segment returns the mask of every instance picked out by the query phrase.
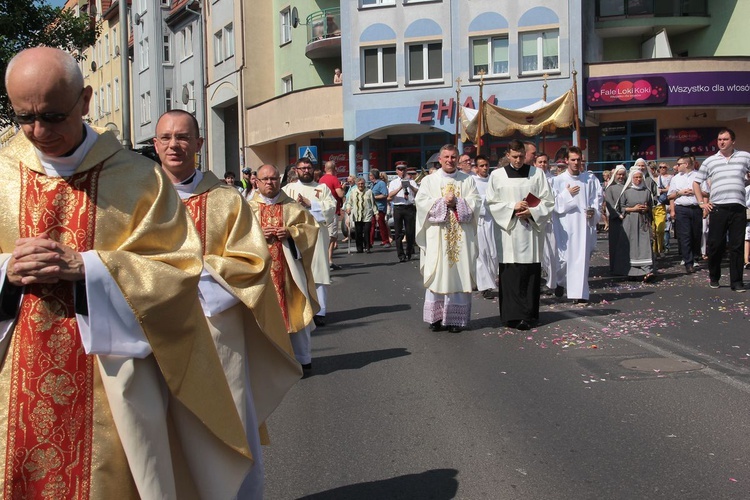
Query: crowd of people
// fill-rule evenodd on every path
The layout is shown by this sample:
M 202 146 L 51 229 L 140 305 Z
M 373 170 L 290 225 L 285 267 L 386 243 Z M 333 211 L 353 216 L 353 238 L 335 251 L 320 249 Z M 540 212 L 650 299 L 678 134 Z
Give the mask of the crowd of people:
M 702 221 L 708 221 L 706 253 L 711 288 L 719 287 L 722 254 L 728 249 L 731 289 L 743 292 L 742 267 L 747 265 L 750 234 L 746 224 L 750 154 L 734 150 L 734 132 L 724 128 L 718 135 L 719 152 L 697 169 L 694 157 L 680 157 L 676 175 L 650 173 L 645 161 L 613 169 L 605 189 L 584 164 L 583 153 L 577 146 L 566 149 L 557 172 L 550 172 L 549 157 L 529 144 L 514 140 L 495 171 L 486 156 L 469 157 L 449 143 L 439 150 L 438 167 L 421 178 L 407 163 L 397 162 L 393 180 L 372 169 L 367 180 L 351 177 L 343 187 L 329 161 L 318 178 L 312 161 L 303 157 L 282 172 L 272 164 L 242 169 L 241 181 L 198 170 L 195 160 L 203 142 L 195 116 L 183 110 L 170 110 L 157 119 L 154 145 L 160 164 L 122 148 L 112 132 L 91 128 L 85 121 L 92 95 L 74 58 L 58 49 L 39 47 L 19 52 L 6 67 L 6 87 L 20 132 L 0 154 L 0 187 L 7 211 L 0 221 L 0 418 L 4 439 L 2 488 L 5 497 L 263 498 L 263 445 L 269 441 L 265 422 L 297 380 L 312 369 L 311 332 L 326 325 L 327 296 L 342 219 L 358 253 L 371 253 L 378 231 L 382 248 L 394 246 L 400 263 L 417 258 L 425 289 L 423 319 L 433 331 L 461 332 L 469 323 L 474 289 L 491 298 L 496 287 L 502 324 L 525 331 L 537 324 L 542 292 L 584 303 L 589 300 L 588 267 L 602 216 L 610 236 L 611 273 L 653 281 L 656 261 L 668 248 L 667 218 L 672 219 L 687 273 L 697 272 Z M 386 218 L 390 206 L 394 223 L 393 240 Z

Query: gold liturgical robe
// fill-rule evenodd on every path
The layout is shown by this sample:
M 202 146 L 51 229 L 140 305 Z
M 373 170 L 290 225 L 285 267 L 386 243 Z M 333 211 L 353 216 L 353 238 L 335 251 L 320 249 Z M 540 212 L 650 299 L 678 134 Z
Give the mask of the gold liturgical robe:
M 229 310 L 209 319 L 222 363 L 229 378 L 229 383 L 235 394 L 235 400 L 240 408 L 237 392 L 242 391 L 243 377 L 238 380 L 231 373 L 244 373 L 237 365 L 247 359 L 255 411 L 261 425 L 281 401 L 286 393 L 302 375 L 301 368 L 295 359 L 269 273 L 271 260 L 260 224 L 239 192 L 223 183 L 211 172 L 206 172 L 190 197 L 184 200 L 193 218 L 202 240 L 205 264 L 212 277 L 241 302 Z M 245 353 L 237 353 L 235 347 L 244 343 Z M 245 337 L 241 339 L 231 338 L 238 334 Z
M 281 293 L 276 294 L 283 296 L 288 322 L 287 333 L 294 333 L 300 331 L 313 320 L 313 316 L 319 309 L 313 276 L 311 268 L 319 232 L 317 224 L 311 213 L 281 190 L 275 204 L 281 212 L 280 221 L 272 221 L 270 217 L 261 217 L 261 206 L 265 205 L 257 192 L 249 201 L 250 207 L 263 226 L 287 227 L 294 247 L 287 241 L 278 244 L 279 251 L 275 252 L 272 245 L 270 248 L 273 264 L 279 266 L 280 276 L 274 284 Z M 297 268 L 300 263 L 302 269 Z
M 6 263 L 20 235 L 35 236 L 41 230 L 79 250 L 94 250 L 129 304 L 153 353 L 142 359 L 102 355 L 86 355 L 79 343 L 76 319 L 71 310 L 72 283 L 46 293 L 47 287 L 26 287 L 17 322 L 0 348 L 4 360 L 0 372 L 0 491 L 22 497 L 47 494 L 52 498 L 93 498 L 180 497 L 230 498 L 252 463 L 242 425 L 236 412 L 198 300 L 197 283 L 202 267 L 199 238 L 180 199 L 157 165 L 142 156 L 125 151 L 110 132 L 101 133 L 71 178 L 47 177 L 31 143 L 21 134 L 0 152 L 0 197 L 5 205 L 0 220 L 0 264 Z M 13 385 L 23 368 L 16 361 L 30 355 L 45 362 L 43 372 L 20 391 Z M 66 454 L 57 445 L 61 434 L 84 425 L 76 449 Z M 78 413 L 64 411 L 73 393 L 87 401 Z M 19 442 L 18 428 L 36 432 L 32 441 Z M 23 329 L 46 341 L 26 345 Z M 61 360 L 67 359 L 80 365 L 65 368 Z M 27 315 L 26 303 L 36 308 Z M 45 199 L 47 191 L 57 193 Z

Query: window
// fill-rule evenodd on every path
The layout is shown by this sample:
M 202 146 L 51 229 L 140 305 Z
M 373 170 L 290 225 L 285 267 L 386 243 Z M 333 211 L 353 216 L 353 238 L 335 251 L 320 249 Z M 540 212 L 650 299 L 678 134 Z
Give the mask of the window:
M 151 122 L 151 100 L 150 91 L 145 92 L 147 93 L 141 95 L 141 123 L 144 124 Z
M 163 37 L 163 64 L 172 64 L 171 36 L 172 35 L 166 34 Z
M 225 53 L 226 59 L 233 57 L 235 54 L 235 42 L 233 32 L 233 24 L 231 23 L 224 28 Z
M 98 93 L 94 90 L 92 100 L 90 101 L 91 103 L 90 115 L 93 119 L 97 119 L 99 115 L 98 114 Z
M 100 87 L 99 92 L 99 116 L 103 116 L 107 111 L 106 102 L 106 98 L 105 94 L 104 87 Z
M 289 75 L 289 76 L 282 78 L 282 93 L 288 93 L 293 91 L 293 80 L 292 75 Z
M 549 31 L 521 34 L 520 44 L 521 48 L 521 62 L 522 66 L 521 70 L 521 74 L 540 72 L 559 69 L 559 30 L 551 30 Z
M 364 7 L 374 7 L 384 5 L 395 5 L 395 0 L 361 0 L 361 6 Z
M 408 69 L 409 73 L 408 78 L 409 83 L 419 83 L 443 81 L 442 64 L 442 42 L 435 42 L 433 43 L 417 44 L 408 46 Z
M 223 45 L 223 31 L 219 29 L 214 35 L 214 64 L 218 64 L 222 62 L 224 58 L 223 53 L 224 48 Z
M 291 12 L 288 7 L 280 12 L 280 44 L 282 45 L 288 43 L 292 41 L 292 25 Z
M 160 5 L 163 7 L 170 7 L 171 0 L 160 0 Z
M 140 69 L 144 70 L 148 69 L 149 65 L 149 49 L 148 38 L 144 38 L 139 42 L 140 52 Z
M 172 90 L 171 88 L 167 88 L 166 90 L 165 88 L 165 111 L 169 111 L 172 110 Z
M 117 76 L 114 80 L 114 107 L 115 111 L 120 109 L 120 86 L 119 79 Z
M 103 58 L 104 64 L 108 62 L 110 57 L 109 38 L 109 34 L 105 34 L 103 40 L 104 40 L 103 45 Z
M 379 47 L 377 48 L 369 48 L 363 50 L 363 76 L 364 86 L 372 86 L 396 83 L 396 47 Z
M 192 42 L 193 29 L 192 24 L 184 28 L 181 32 L 181 40 L 182 58 L 185 59 L 193 55 L 193 40 Z
M 195 88 L 194 81 L 188 82 L 189 100 L 187 104 L 187 110 L 193 113 L 194 113 L 196 108 L 195 101 Z
M 112 30 L 112 56 L 113 60 L 117 55 L 118 46 L 120 42 L 120 41 L 117 34 L 117 27 L 113 27 Z
M 107 83 L 106 86 L 105 108 L 105 111 L 108 115 L 111 111 L 111 110 L 112 88 L 111 83 Z
M 482 70 L 486 76 L 506 76 L 509 74 L 508 59 L 508 40 L 507 36 L 499 37 L 478 38 L 472 40 L 472 50 L 471 54 L 472 76 L 479 77 Z

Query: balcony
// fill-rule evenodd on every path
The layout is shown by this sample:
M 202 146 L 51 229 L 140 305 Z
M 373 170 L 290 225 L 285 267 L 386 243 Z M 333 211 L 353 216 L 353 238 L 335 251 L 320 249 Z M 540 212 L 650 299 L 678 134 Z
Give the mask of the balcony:
M 308 58 L 313 59 L 318 59 L 336 57 L 340 57 L 341 47 L 341 28 L 340 7 L 321 10 L 311 14 L 306 18 L 307 34 L 307 44 L 305 53 Z
M 596 0 L 596 33 L 603 38 L 609 38 L 646 35 L 652 34 L 655 28 L 665 28 L 670 36 L 677 35 L 708 26 L 710 22 L 707 0 Z

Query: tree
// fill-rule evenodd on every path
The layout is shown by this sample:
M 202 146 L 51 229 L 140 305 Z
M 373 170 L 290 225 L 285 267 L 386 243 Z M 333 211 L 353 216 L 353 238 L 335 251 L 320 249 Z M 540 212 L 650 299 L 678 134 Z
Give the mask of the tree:
M 60 48 L 72 54 L 80 60 L 84 49 L 95 43 L 101 30 L 100 26 L 92 21 L 85 13 L 78 18 L 73 11 L 53 7 L 45 4 L 40 0 L 0 0 L 0 126 L 5 126 L 11 123 L 12 110 L 8 98 L 4 80 L 5 70 L 10 59 L 18 52 L 23 49 L 42 45 Z

